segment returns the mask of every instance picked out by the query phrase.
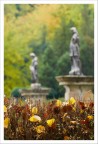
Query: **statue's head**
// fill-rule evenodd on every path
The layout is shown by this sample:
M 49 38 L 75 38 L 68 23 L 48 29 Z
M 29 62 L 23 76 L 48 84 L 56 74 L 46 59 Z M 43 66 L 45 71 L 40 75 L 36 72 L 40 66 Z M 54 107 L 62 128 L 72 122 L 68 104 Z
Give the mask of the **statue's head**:
M 34 58 L 35 57 L 36 57 L 35 53 L 30 53 L 30 57 Z
M 78 33 L 76 27 L 71 27 L 70 30 L 74 33 Z

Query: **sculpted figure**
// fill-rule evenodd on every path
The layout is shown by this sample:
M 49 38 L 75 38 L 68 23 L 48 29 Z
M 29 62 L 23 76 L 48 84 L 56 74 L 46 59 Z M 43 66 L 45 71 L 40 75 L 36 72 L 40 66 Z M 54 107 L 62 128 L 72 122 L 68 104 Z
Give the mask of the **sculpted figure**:
M 79 47 L 79 36 L 76 28 L 74 27 L 73 26 L 70 30 L 72 31 L 72 37 L 70 43 L 70 51 L 71 65 L 71 69 L 69 73 L 69 75 L 82 75 L 81 68 L 80 54 Z
M 32 83 L 37 83 L 38 79 L 37 67 L 38 65 L 38 60 L 37 56 L 33 53 L 30 53 L 30 57 L 32 58 L 32 62 L 30 66 L 30 68 L 32 76 Z

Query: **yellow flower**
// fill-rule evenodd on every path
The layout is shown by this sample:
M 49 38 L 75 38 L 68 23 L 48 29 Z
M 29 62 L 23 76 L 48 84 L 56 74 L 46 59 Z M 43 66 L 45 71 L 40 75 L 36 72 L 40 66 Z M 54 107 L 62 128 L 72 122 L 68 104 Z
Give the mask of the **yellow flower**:
M 91 119 L 92 121 L 93 117 L 92 115 L 88 115 L 87 117 L 90 121 Z
M 72 96 L 69 100 L 69 104 L 74 104 L 76 101 Z
M 4 104 L 4 112 L 7 112 L 7 108 Z
M 4 128 L 8 128 L 8 127 L 10 120 L 8 117 L 4 119 Z
M 40 133 L 38 134 L 45 132 L 45 127 L 41 125 L 37 126 L 36 129 L 37 133 Z
M 32 113 L 35 114 L 37 114 L 38 110 L 37 107 L 33 107 L 32 109 Z
M 30 117 L 29 121 L 34 122 L 40 122 L 41 120 L 41 118 L 37 115 L 32 115 L 34 116 Z
M 81 115 L 84 111 L 85 110 L 80 110 Z
M 63 103 L 59 100 L 56 101 L 56 106 L 60 107 L 62 104 Z
M 48 126 L 51 127 L 52 127 L 53 123 L 54 125 L 55 119 L 54 118 L 52 119 L 50 119 L 46 121 Z

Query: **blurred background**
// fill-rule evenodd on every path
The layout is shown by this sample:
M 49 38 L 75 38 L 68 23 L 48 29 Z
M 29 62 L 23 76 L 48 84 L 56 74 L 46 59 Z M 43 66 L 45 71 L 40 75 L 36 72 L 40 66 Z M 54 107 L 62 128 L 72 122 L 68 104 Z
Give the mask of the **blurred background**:
M 94 75 L 94 5 L 92 4 L 52 4 L 41 4 L 36 5 L 30 4 L 5 4 L 4 9 L 4 92 L 6 96 L 10 97 L 11 93 L 13 89 L 24 88 L 29 88 L 31 83 L 31 74 L 29 68 L 29 66 L 31 63 L 30 53 L 33 52 L 38 56 L 38 64 L 39 62 L 38 68 L 39 82 L 44 86 L 52 88 L 51 92 L 47 98 L 50 99 L 64 97 L 64 89 L 58 85 L 57 80 L 56 82 L 55 76 L 62 75 L 68 75 L 71 66 L 70 62 L 69 51 L 69 47 L 71 36 L 70 27 L 76 27 L 79 33 L 80 39 L 80 55 L 82 63 L 83 70 L 82 70 L 85 75 Z

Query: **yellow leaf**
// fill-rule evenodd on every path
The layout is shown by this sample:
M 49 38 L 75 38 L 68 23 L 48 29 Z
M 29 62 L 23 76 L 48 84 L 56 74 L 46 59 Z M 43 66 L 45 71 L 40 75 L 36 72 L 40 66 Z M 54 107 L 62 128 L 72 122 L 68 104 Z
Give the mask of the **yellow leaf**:
M 38 110 L 37 107 L 33 107 L 32 109 L 32 113 L 35 114 L 37 114 Z
M 36 129 L 37 133 L 41 133 L 45 132 L 45 127 L 41 125 L 37 126 Z
M 32 115 L 34 116 L 30 117 L 29 121 L 34 122 L 40 122 L 41 120 L 41 118 L 37 115 Z
M 4 104 L 4 112 L 7 112 L 7 108 Z
M 58 107 L 62 105 L 62 102 L 59 100 L 56 101 L 56 106 L 58 106 Z
M 4 128 L 8 128 L 8 127 L 10 120 L 8 117 L 4 119 Z
M 54 118 L 52 119 L 50 119 L 46 121 L 48 126 L 51 127 L 52 127 L 53 123 L 54 125 L 55 119 Z
M 69 104 L 74 104 L 76 101 L 72 96 L 69 100 Z

